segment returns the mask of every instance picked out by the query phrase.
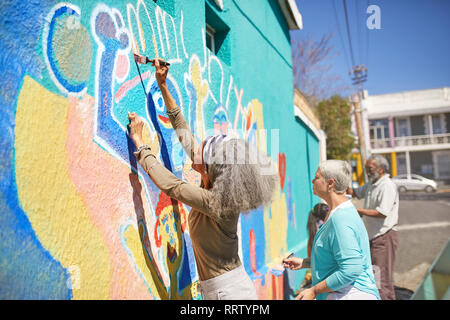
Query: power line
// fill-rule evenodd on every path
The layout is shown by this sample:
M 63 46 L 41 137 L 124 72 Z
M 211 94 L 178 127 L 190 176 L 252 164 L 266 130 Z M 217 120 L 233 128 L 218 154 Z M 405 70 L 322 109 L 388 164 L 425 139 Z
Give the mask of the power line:
M 362 41 L 361 28 L 362 28 L 360 14 L 361 16 L 360 4 L 359 6 L 360 2 L 361 1 L 355 0 L 355 5 L 356 23 L 357 34 L 358 36 L 359 62 L 361 63 L 365 62 L 363 60 L 363 45 Z
M 355 62 L 353 53 L 353 49 L 350 32 L 348 17 L 347 9 L 346 0 L 343 0 L 345 16 L 346 25 L 347 29 L 347 34 L 349 43 L 350 51 L 351 56 L 352 66 L 355 66 Z
M 362 91 L 362 83 L 366 81 L 367 79 L 367 68 L 363 64 L 357 65 L 356 66 L 355 61 L 353 53 L 353 47 L 350 30 L 349 23 L 349 19 L 347 9 L 347 5 L 346 0 L 343 0 L 344 11 L 345 15 L 346 27 L 351 56 L 352 65 L 352 69 L 348 72 L 352 77 L 353 85 L 358 85 L 358 90 L 361 95 Z M 360 57 L 361 61 L 362 57 Z
M 344 51 L 345 59 L 348 69 L 351 69 L 350 66 L 348 59 L 349 59 L 345 45 L 343 40 L 338 17 L 337 11 L 335 3 L 335 0 L 330 1 L 332 2 L 335 16 L 336 24 L 340 40 L 341 44 L 342 47 Z M 351 64 L 351 61 L 350 62 Z
M 369 35 L 370 33 L 368 28 L 366 26 L 366 54 L 364 62 L 367 67 L 369 66 Z M 367 9 L 369 6 L 369 0 L 367 0 Z

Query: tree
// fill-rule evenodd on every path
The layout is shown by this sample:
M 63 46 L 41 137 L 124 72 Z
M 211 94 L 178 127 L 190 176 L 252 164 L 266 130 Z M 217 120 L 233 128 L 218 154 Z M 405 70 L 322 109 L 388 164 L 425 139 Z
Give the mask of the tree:
M 320 119 L 321 127 L 326 134 L 327 138 L 326 142 L 327 152 L 327 158 L 332 159 L 349 160 L 351 154 L 351 150 L 355 147 L 355 138 L 352 133 L 351 128 L 352 123 L 351 120 L 351 107 L 348 101 L 338 95 L 335 95 L 328 99 L 321 101 L 317 106 L 316 111 Z
M 337 56 L 331 43 L 334 33 L 323 35 L 321 39 L 317 41 L 309 37 L 298 39 L 293 36 L 292 45 L 293 73 L 294 79 L 294 85 L 303 93 L 311 107 L 315 108 L 321 100 L 330 98 L 334 94 L 340 93 L 348 91 L 350 87 L 344 83 L 343 79 L 339 75 L 331 74 L 331 70 L 333 66 L 333 59 Z

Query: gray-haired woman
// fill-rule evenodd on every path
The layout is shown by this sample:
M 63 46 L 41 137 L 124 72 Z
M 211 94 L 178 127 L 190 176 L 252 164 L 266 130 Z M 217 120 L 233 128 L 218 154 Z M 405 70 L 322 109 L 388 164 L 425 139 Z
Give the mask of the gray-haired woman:
M 193 162 L 192 168 L 201 174 L 202 181 L 199 187 L 179 179 L 163 166 L 157 159 L 148 146 L 144 144 L 142 137 L 143 121 L 133 112 L 129 114 L 129 123 L 130 136 L 138 149 L 135 154 L 139 162 L 158 188 L 170 197 L 185 203 L 192 208 L 188 218 L 189 228 L 200 281 L 199 285 L 206 300 L 246 300 L 257 299 L 256 291 L 238 256 L 238 246 L 237 227 L 240 212 L 247 212 L 271 202 L 278 177 L 268 156 L 258 152 L 241 139 L 233 139 L 221 135 L 209 137 L 198 146 L 180 109 L 171 95 L 166 84 L 168 66 L 162 65 L 156 59 L 156 79 L 162 94 L 171 123 L 184 149 Z
M 316 233 L 312 249 L 311 258 L 302 259 L 295 257 L 283 259 L 284 266 L 294 270 L 311 267 L 312 287 L 301 292 L 296 298 L 308 300 L 312 299 L 345 300 L 357 299 L 362 300 L 368 299 L 372 300 L 380 299 L 372 268 L 368 236 L 364 225 L 353 204 L 345 195 L 347 189 L 351 181 L 351 167 L 347 162 L 339 160 L 328 160 L 320 163 L 313 181 L 313 192 L 328 203 L 330 208 L 323 224 Z

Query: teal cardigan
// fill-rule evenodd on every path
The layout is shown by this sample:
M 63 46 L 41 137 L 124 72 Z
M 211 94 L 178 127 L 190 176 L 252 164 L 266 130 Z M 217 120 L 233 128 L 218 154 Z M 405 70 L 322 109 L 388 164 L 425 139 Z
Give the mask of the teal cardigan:
M 328 220 L 320 227 L 314 239 L 311 257 L 311 265 L 312 283 L 314 286 L 325 279 L 328 287 L 333 291 L 337 291 L 351 285 L 362 291 L 375 295 L 379 300 L 380 298 L 372 268 L 368 235 L 365 226 L 350 200 L 343 203 L 330 213 Z M 326 299 L 328 293 L 318 294 L 316 299 L 321 300 Z

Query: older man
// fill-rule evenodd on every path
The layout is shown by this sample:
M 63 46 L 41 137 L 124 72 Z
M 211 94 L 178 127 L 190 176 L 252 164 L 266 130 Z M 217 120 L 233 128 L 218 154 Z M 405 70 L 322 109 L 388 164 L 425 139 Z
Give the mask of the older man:
M 359 198 L 365 198 L 364 209 L 357 209 L 358 213 L 362 216 L 369 236 L 372 262 L 375 273 L 379 272 L 380 280 L 380 295 L 383 300 L 395 300 L 395 293 L 393 285 L 393 273 L 395 253 L 397 246 L 397 233 L 399 198 L 397 188 L 389 176 L 389 164 L 385 158 L 379 155 L 373 155 L 366 161 L 365 166 L 369 180 L 364 186 L 354 189 L 348 188 L 348 193 Z

